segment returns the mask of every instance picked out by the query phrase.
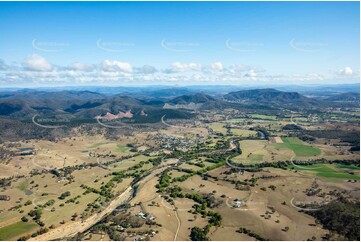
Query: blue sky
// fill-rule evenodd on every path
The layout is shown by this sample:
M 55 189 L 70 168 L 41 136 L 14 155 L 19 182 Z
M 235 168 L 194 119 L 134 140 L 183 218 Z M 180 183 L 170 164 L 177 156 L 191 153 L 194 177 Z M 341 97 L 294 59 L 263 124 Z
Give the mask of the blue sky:
M 271 84 L 350 83 L 359 82 L 360 50 L 359 2 L 59 2 L 13 3 L 0 2 L 0 86 L 51 86 L 74 85 L 141 85 L 164 84 L 170 85 L 223 84 L 239 85 L 248 84 Z

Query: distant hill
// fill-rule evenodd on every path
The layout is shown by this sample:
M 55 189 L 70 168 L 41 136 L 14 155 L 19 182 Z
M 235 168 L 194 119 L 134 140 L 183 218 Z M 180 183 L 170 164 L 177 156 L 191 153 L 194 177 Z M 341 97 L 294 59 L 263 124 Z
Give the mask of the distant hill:
M 190 117 L 190 115 L 195 109 L 204 110 L 222 110 L 228 108 L 239 110 L 260 110 L 267 111 L 268 113 L 283 109 L 295 110 L 300 109 L 314 109 L 328 107 L 354 107 L 359 104 L 360 96 L 356 93 L 346 93 L 329 96 L 323 99 L 319 97 L 315 98 L 307 97 L 295 92 L 280 91 L 275 89 L 268 88 L 264 89 L 243 90 L 235 92 L 231 92 L 223 96 L 218 96 L 214 97 L 203 93 L 188 94 L 182 95 L 172 98 L 151 97 L 142 95 L 126 94 L 107 95 L 91 91 L 78 91 L 70 90 L 54 91 L 24 90 L 0 92 L 0 116 L 27 120 L 37 114 L 41 116 L 62 115 L 69 115 L 75 119 L 93 119 L 97 116 L 102 116 L 108 113 L 115 115 L 120 112 L 124 113 L 130 110 L 135 117 L 144 120 L 149 119 L 156 120 L 167 112 L 168 118 L 175 117 Z M 167 96 L 168 90 L 170 96 L 178 93 L 187 92 L 186 89 L 164 89 L 156 95 L 162 95 Z M 145 113 L 148 115 L 137 115 L 141 113 Z M 149 90 L 150 93 L 155 90 Z
M 21 120 L 31 120 L 36 114 L 40 117 L 51 117 L 58 116 L 59 118 L 65 116 L 73 120 L 91 120 L 95 121 L 95 117 L 105 115 L 108 113 L 115 115 L 130 111 L 134 117 L 134 122 L 159 122 L 164 114 L 169 118 L 189 118 L 194 116 L 185 110 L 163 110 L 164 103 L 161 99 L 137 98 L 128 95 L 120 94 L 112 96 L 108 96 L 94 92 L 86 91 L 65 91 L 53 92 L 26 90 L 19 91 L 10 93 L 8 92 L 0 97 L 0 117 L 9 117 Z
M 167 98 L 176 97 L 182 95 L 186 95 L 194 93 L 186 88 L 166 88 L 168 89 L 163 89 L 146 92 L 143 93 L 143 95 L 159 98 Z
M 23 106 L 21 104 L 7 103 L 0 103 L 0 115 L 9 115 L 11 114 L 19 111 L 22 110 Z
M 352 101 L 359 102 L 360 100 L 360 93 L 348 92 L 346 93 L 345 93 L 334 95 L 330 97 L 325 99 L 325 100 L 329 101 L 333 101 L 350 102 L 354 102 Z
M 216 99 L 208 95 L 200 93 L 196 93 L 198 94 L 183 95 L 170 100 L 168 103 L 175 104 L 186 104 L 193 103 L 197 104 L 202 103 L 206 103 L 212 101 L 216 101 Z
M 223 96 L 224 100 L 233 102 L 246 103 L 254 103 L 275 106 L 291 108 L 297 107 L 300 108 L 308 108 L 314 106 L 318 106 L 323 105 L 321 101 L 306 97 L 296 92 L 285 92 L 274 89 L 268 88 L 266 89 L 262 89 L 244 90 L 236 92 L 232 92 Z
M 64 99 L 73 100 L 86 100 L 97 99 L 107 97 L 103 94 L 97 93 L 98 92 L 84 91 L 51 91 L 53 92 L 47 91 L 41 91 L 29 89 L 23 89 L 25 90 L 21 90 L 13 92 L 0 92 L 0 99 L 13 98 L 25 100 L 34 99 L 45 99 L 52 100 L 50 99 L 59 100 L 66 100 Z

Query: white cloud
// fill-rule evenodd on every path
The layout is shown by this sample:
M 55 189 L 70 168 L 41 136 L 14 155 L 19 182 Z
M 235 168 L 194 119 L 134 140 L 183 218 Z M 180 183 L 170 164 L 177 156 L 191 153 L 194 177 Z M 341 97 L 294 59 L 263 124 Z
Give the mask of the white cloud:
M 196 71 L 200 71 L 202 67 L 201 64 L 195 63 L 184 63 L 176 62 L 172 64 L 171 67 L 163 71 L 166 73 L 174 73 L 187 72 Z
M 233 74 L 238 74 L 246 72 L 259 73 L 267 71 L 264 68 L 255 66 L 242 65 L 238 64 L 232 64 L 234 65 L 230 65 L 227 69 L 228 73 Z
M 216 72 L 222 72 L 224 69 L 223 64 L 220 62 L 217 62 L 210 64 L 211 71 L 212 70 Z
M 83 71 L 90 71 L 94 70 L 95 66 L 90 64 L 87 64 L 77 62 L 70 64 L 68 67 L 68 69 L 72 70 Z
M 39 55 L 35 54 L 32 55 L 24 60 L 23 65 L 26 69 L 33 71 L 50 71 L 52 68 L 52 66 L 46 59 Z
M 257 74 L 252 68 L 249 72 L 244 75 L 245 77 L 249 77 L 254 78 L 258 75 Z
M 132 67 L 129 63 L 125 62 L 114 61 L 108 60 L 104 60 L 102 63 L 102 68 L 104 71 L 111 72 L 115 72 L 120 71 L 118 72 L 132 73 Z
M 339 75 L 344 75 L 348 76 L 353 74 L 353 70 L 349 67 L 346 67 L 341 69 L 336 73 Z
M 185 63 L 177 62 L 170 65 L 168 69 L 159 71 L 160 70 L 150 65 L 137 66 L 133 67 L 129 63 L 116 61 L 106 60 L 100 63 L 90 64 L 86 64 L 77 62 L 64 66 L 52 65 L 39 55 L 33 55 L 28 58 L 21 65 L 14 63 L 9 65 L 0 59 L 0 83 L 17 84 L 19 85 L 32 83 L 37 84 L 43 83 L 49 85 L 53 84 L 80 83 L 98 84 L 109 83 L 121 85 L 127 83 L 139 85 L 176 84 L 191 84 L 193 85 L 205 83 L 234 84 L 265 83 L 291 84 L 308 83 L 323 83 L 339 81 L 356 82 L 359 75 L 359 71 L 346 67 L 342 69 L 330 72 L 325 76 L 318 73 L 301 73 L 293 74 L 269 73 L 260 67 L 235 64 L 227 66 L 225 66 L 220 62 L 216 62 L 209 64 L 200 64 L 192 62 Z
M 223 65 L 221 62 L 214 62 L 204 67 L 202 70 L 204 74 L 213 74 L 218 75 L 225 74 L 225 73 L 227 70 Z

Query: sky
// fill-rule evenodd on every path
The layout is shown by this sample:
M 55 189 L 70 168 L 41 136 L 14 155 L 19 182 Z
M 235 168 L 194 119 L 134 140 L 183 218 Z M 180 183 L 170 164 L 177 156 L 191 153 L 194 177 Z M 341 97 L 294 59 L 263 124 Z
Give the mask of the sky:
M 26 2 L 0 2 L 0 87 L 80 86 L 87 85 L 120 86 L 173 85 L 179 86 L 194 85 L 266 85 L 358 83 L 360 73 L 360 9 L 359 2 Z

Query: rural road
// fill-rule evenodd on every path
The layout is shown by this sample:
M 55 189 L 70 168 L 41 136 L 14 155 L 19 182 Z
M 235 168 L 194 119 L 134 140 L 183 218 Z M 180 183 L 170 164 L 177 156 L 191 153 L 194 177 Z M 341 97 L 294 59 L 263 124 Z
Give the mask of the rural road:
M 104 217 L 108 215 L 120 205 L 132 198 L 133 191 L 132 187 L 128 187 L 125 191 L 123 191 L 120 195 L 110 202 L 109 206 L 99 213 L 93 215 L 89 217 L 83 222 L 81 220 L 73 222 L 69 222 L 54 229 L 53 229 L 46 233 L 30 239 L 28 240 L 35 241 L 41 241 L 60 240 L 63 238 L 75 236 L 77 234 L 85 231 L 98 222 Z M 169 166 L 175 164 L 171 163 L 173 164 L 168 164 L 164 166 L 159 167 L 153 170 L 151 174 L 147 176 L 142 180 L 137 183 L 144 183 L 148 181 L 158 174 L 162 172 Z

